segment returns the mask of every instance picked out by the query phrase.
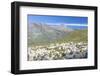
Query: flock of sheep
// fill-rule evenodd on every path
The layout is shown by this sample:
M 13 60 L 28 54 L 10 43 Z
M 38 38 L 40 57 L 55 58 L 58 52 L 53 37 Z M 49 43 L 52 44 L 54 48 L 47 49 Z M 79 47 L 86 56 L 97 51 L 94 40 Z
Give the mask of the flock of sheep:
M 76 59 L 87 58 L 88 56 L 87 51 L 88 53 L 88 44 L 84 42 L 67 42 L 65 43 L 57 43 L 53 44 L 53 43 L 48 45 L 34 46 L 28 47 L 28 61 L 33 61 L 48 60 L 57 60 L 72 59 Z

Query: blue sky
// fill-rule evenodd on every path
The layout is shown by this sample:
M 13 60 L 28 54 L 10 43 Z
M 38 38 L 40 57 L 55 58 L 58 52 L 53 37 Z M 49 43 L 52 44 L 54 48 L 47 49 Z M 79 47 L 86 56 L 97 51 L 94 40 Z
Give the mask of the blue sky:
M 30 24 L 30 23 L 46 23 L 46 24 L 67 24 L 68 26 L 71 26 L 71 28 L 76 28 L 76 29 L 81 27 L 81 28 L 83 27 L 83 28 L 87 26 L 88 23 L 88 17 L 77 17 L 77 16 L 50 16 L 50 15 L 28 15 L 28 22 Z M 77 26 L 77 27 L 74 26 Z M 83 26 L 81 27 L 81 26 Z

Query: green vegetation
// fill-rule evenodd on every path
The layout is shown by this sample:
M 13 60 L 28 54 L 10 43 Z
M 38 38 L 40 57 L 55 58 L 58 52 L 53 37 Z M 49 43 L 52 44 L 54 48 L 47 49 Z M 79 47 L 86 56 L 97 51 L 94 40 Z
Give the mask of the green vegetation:
M 88 30 L 86 29 L 82 30 L 76 30 L 70 33 L 66 36 L 65 36 L 61 39 L 56 41 L 54 41 L 59 43 L 66 42 L 87 42 L 88 40 Z
M 88 30 L 86 29 L 82 30 L 75 30 L 66 35 L 66 36 L 60 38 L 62 39 L 59 39 L 51 41 L 51 40 L 46 38 L 42 36 L 35 40 L 34 39 L 30 41 L 30 39 L 28 43 L 29 46 L 42 45 L 49 45 L 51 43 L 57 43 L 70 42 L 87 42 L 88 40 Z

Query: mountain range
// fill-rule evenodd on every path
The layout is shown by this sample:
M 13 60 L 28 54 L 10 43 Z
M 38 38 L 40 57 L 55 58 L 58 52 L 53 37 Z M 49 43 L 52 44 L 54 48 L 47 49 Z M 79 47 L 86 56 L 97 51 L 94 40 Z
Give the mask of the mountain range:
M 34 44 L 38 44 L 45 43 L 54 42 L 56 40 L 62 39 L 63 37 L 68 35 L 70 32 L 75 31 L 73 29 L 65 27 L 62 23 L 62 25 L 50 25 L 42 23 L 31 23 L 33 24 L 29 24 L 28 27 L 28 43 L 29 45 Z

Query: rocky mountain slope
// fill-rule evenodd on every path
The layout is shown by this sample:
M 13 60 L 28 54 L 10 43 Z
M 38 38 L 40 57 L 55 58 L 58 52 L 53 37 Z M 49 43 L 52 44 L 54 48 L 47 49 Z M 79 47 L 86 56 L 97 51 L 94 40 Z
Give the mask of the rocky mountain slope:
M 57 26 L 58 25 L 49 25 L 41 23 L 33 23 L 29 25 L 28 26 L 28 43 L 31 44 L 38 44 L 45 43 L 54 42 L 56 40 L 62 39 L 62 37 L 67 36 L 70 32 L 74 31 L 72 29 L 68 28 L 64 27 L 66 26 L 61 25 Z

